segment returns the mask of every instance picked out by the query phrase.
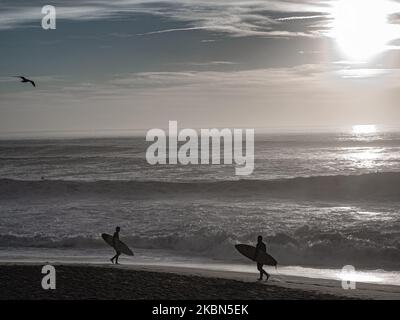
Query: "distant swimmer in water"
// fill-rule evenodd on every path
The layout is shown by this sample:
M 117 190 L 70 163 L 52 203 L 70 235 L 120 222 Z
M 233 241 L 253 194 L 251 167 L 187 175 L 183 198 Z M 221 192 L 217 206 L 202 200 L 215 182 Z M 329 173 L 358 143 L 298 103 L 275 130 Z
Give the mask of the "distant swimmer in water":
M 113 235 L 113 246 L 116 252 L 115 256 L 110 259 L 110 260 L 113 264 L 115 259 L 115 264 L 119 264 L 118 261 L 118 259 L 121 254 L 121 252 L 116 248 L 116 244 L 119 240 L 119 238 L 120 226 L 119 228 L 117 225 L 116 230 Z
M 254 260 L 257 260 L 257 258 L 260 252 L 262 252 L 266 253 L 266 244 L 262 241 L 263 239 L 261 235 L 259 235 L 257 239 L 256 251 L 255 255 Z M 267 278 L 266 279 L 267 282 L 270 276 L 263 268 L 263 264 L 258 262 L 257 263 L 257 268 L 260 273 L 260 276 L 258 280 L 263 280 L 263 275 L 265 274 Z

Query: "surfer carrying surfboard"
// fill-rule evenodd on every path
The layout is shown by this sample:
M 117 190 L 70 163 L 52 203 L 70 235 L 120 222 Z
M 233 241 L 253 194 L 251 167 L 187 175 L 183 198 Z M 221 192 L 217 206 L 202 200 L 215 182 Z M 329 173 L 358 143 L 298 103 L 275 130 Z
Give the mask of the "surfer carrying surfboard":
M 270 276 L 263 268 L 264 265 L 277 266 L 277 262 L 275 258 L 274 258 L 266 252 L 266 245 L 262 240 L 262 236 L 258 236 L 258 242 L 256 246 L 252 246 L 247 244 L 236 244 L 235 247 L 242 255 L 253 261 L 257 262 L 257 268 L 260 272 L 260 276 L 258 280 L 262 280 L 264 274 L 266 275 L 268 280 Z
M 113 248 L 115 249 L 116 253 L 116 255 L 110 259 L 113 264 L 115 259 L 115 264 L 119 264 L 118 261 L 118 259 L 121 254 L 121 253 L 117 248 L 117 244 L 119 241 L 119 237 L 120 227 L 118 226 L 117 225 L 116 230 L 113 235 Z
M 130 256 L 134 256 L 134 254 L 130 248 L 123 242 L 119 239 L 119 237 L 120 227 L 116 227 L 116 229 L 113 235 L 108 234 L 106 233 L 102 233 L 101 236 L 106 243 L 110 246 L 113 247 L 116 253 L 115 256 L 110 259 L 110 260 L 113 264 L 115 259 L 115 264 L 119 264 L 118 259 L 121 254 L 124 254 Z
M 264 253 L 266 253 L 266 244 L 262 241 L 263 239 L 261 235 L 259 235 L 257 239 L 256 251 L 255 252 L 254 260 L 257 261 L 258 255 Z M 264 264 L 260 262 L 257 262 L 257 269 L 259 270 L 260 274 L 260 276 L 258 280 L 263 280 L 263 275 L 265 274 L 267 278 L 266 280 L 267 282 L 270 276 L 263 268 L 263 266 Z

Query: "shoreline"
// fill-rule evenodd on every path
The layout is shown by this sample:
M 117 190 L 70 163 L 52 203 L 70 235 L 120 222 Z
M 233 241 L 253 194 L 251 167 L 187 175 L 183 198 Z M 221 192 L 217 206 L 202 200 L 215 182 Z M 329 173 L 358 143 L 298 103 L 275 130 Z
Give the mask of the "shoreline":
M 42 277 L 41 270 L 43 263 L 0 262 L 0 282 L 5 285 L 0 296 L 0 300 L 9 299 L 13 300 L 24 299 L 137 299 L 193 300 L 202 299 L 220 300 L 229 299 L 258 300 L 281 299 L 285 300 L 316 299 L 400 299 L 400 287 L 396 286 L 364 283 L 356 283 L 356 290 L 343 290 L 340 281 L 291 276 L 273 275 L 268 282 L 260 282 L 256 281 L 257 274 L 232 271 L 210 270 L 198 268 L 148 265 L 117 265 L 94 263 L 52 263 L 57 273 L 57 290 L 43 290 L 40 285 Z

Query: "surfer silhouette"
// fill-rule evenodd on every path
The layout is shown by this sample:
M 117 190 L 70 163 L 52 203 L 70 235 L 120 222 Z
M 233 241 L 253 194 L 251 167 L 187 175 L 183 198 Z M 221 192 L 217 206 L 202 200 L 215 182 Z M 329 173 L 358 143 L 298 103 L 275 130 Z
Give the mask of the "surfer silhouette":
M 254 259 L 256 261 L 258 256 L 260 252 L 265 252 L 266 254 L 266 244 L 262 241 L 263 239 L 261 235 L 259 235 L 257 239 L 256 251 Z M 263 268 L 263 264 L 259 262 L 257 262 L 257 268 L 260 273 L 260 276 L 258 280 L 260 280 L 260 282 L 263 278 L 263 275 L 266 275 L 266 280 L 267 282 L 270 276 Z
M 116 252 L 115 256 L 110 259 L 110 260 L 113 264 L 115 259 L 115 264 L 119 264 L 118 261 L 118 259 L 121 254 L 121 252 L 116 248 L 116 244 L 119 240 L 119 236 L 120 228 L 118 225 L 116 228 L 116 230 L 113 235 L 113 246 Z

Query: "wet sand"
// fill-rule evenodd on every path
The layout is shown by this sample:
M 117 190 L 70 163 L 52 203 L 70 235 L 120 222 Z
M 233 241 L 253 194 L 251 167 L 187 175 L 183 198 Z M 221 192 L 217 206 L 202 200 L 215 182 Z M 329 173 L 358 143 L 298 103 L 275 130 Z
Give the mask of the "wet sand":
M 265 300 L 288 299 L 292 300 L 313 299 L 390 298 L 400 297 L 400 289 L 388 294 L 384 289 L 381 297 L 378 290 L 373 296 L 367 287 L 360 295 L 343 289 L 334 284 L 321 281 L 319 284 L 312 283 L 287 278 L 278 282 L 277 280 L 258 282 L 254 280 L 254 275 L 248 276 L 238 273 L 213 271 L 185 268 L 146 266 L 127 266 L 76 264 L 55 264 L 56 270 L 56 290 L 43 290 L 41 286 L 42 276 L 41 271 L 42 265 L 34 264 L 20 264 L 7 263 L 0 265 L 0 282 L 2 286 L 0 293 L 0 300 L 9 299 L 67 299 L 71 300 L 82 299 L 121 299 L 125 300 L 138 299 L 168 299 L 189 300 L 204 299 L 221 300 L 228 299 Z
M 2 290 L 0 290 L 0 299 L 252 299 L 332 299 L 336 296 L 325 294 L 320 294 L 297 289 L 284 288 L 273 285 L 264 285 L 260 283 L 251 283 L 228 279 L 182 275 L 172 273 L 132 270 L 118 267 L 96 266 L 60 265 L 56 266 L 56 290 L 43 290 L 41 286 L 41 266 L 35 265 L 2 265 L 0 269 L 0 283 L 2 283 Z

